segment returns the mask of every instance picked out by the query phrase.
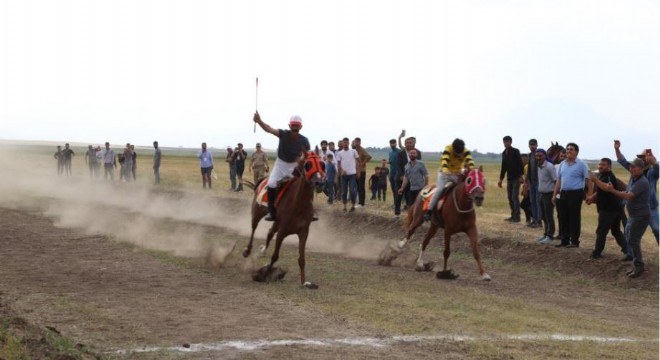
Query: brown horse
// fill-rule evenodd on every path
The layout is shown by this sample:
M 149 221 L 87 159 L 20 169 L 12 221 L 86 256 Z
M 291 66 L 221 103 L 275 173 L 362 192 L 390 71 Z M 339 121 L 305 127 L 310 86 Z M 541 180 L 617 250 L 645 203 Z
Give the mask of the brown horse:
M 552 164 L 559 164 L 561 161 L 559 155 L 562 151 L 566 151 L 564 147 L 558 144 L 558 142 L 554 142 L 554 144 L 551 140 L 551 145 L 546 151 L 546 160 L 550 162 Z
M 305 280 L 305 248 L 311 222 L 313 218 L 314 211 L 312 202 L 314 191 L 318 192 L 322 191 L 325 167 L 323 162 L 317 154 L 310 151 L 301 161 L 294 172 L 294 176 L 283 185 L 284 192 L 276 202 L 276 215 L 275 220 L 267 235 L 266 244 L 262 251 L 267 249 L 271 240 L 275 236 L 275 248 L 269 264 L 261 268 L 252 278 L 256 281 L 267 281 L 275 270 L 274 265 L 279 258 L 280 249 L 283 241 L 288 235 L 297 234 L 299 239 L 299 261 L 301 286 L 315 290 L 318 286 Z M 258 201 L 260 187 L 246 181 L 246 185 L 254 189 L 255 193 L 252 203 L 252 232 L 248 246 L 243 252 L 243 257 L 248 257 L 251 252 L 255 231 L 260 221 L 268 212 L 267 208 Z M 279 278 L 283 277 L 285 273 L 280 273 Z
M 476 217 L 475 206 L 481 206 L 484 200 L 485 184 L 482 167 L 475 169 L 468 172 L 465 178 L 448 191 L 446 199 L 440 209 L 434 210 L 430 226 L 423 240 L 420 253 L 417 259 L 416 271 L 432 271 L 432 263 L 424 263 L 425 252 L 430 240 L 436 233 L 439 227 L 444 228 L 444 256 L 443 271 L 437 273 L 437 278 L 454 279 L 458 277 L 451 270 L 447 270 L 447 261 L 450 255 L 450 240 L 452 235 L 463 232 L 468 235 L 473 254 L 477 263 L 482 280 L 491 281 L 490 276 L 485 272 L 482 264 L 478 247 L 478 234 L 476 224 Z M 406 220 L 407 236 L 396 244 L 400 250 L 405 247 L 415 231 L 423 222 L 423 198 L 419 195 L 414 204 L 408 210 L 408 215 Z

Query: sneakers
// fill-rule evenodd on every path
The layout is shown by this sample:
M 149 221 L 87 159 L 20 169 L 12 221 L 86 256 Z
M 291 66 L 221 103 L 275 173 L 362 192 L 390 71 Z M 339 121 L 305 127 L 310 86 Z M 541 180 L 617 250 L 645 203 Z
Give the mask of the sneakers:
M 626 255 L 621 259 L 622 262 L 626 262 L 633 261 L 633 257 Z
M 642 273 L 646 270 L 643 268 L 636 268 L 636 269 L 629 271 L 626 273 L 629 278 L 636 278 L 642 275 Z
M 592 261 L 598 260 L 598 259 L 602 258 L 602 255 L 598 255 L 592 254 L 587 261 L 591 262 Z
M 540 243 L 541 242 L 547 238 L 548 237 L 544 235 L 540 237 L 535 240 Z
M 543 239 L 543 240 L 539 242 L 540 244 L 549 245 L 547 244 L 552 244 L 553 239 L 551 237 L 547 236 Z
M 351 206 L 351 207 L 348 212 L 354 212 L 356 207 L 361 206 L 359 205 L 355 206 Z

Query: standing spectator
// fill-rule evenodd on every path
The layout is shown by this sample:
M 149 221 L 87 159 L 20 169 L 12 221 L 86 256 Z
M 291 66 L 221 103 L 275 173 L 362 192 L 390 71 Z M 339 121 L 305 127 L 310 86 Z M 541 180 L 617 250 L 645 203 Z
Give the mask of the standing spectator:
M 72 174 L 72 159 L 75 154 L 73 150 L 69 147 L 69 143 L 65 143 L 65 148 L 63 151 L 64 165 L 66 172 L 67 176 L 71 176 Z
M 159 147 L 158 141 L 154 141 L 153 144 L 154 149 L 153 158 L 154 183 L 157 185 L 160 184 L 160 168 L 162 155 L 161 151 Z
M 401 186 L 398 191 L 401 195 L 408 186 L 409 195 L 407 199 L 408 203 L 407 204 L 409 208 L 413 203 L 422 189 L 428 184 L 428 172 L 423 162 L 417 160 L 417 153 L 415 149 L 411 149 L 408 154 L 410 161 L 405 165 L 403 181 Z
M 561 199 L 560 206 L 560 216 L 562 216 L 563 230 L 561 243 L 555 247 L 579 247 L 579 241 L 581 229 L 581 210 L 582 202 L 585 198 L 584 190 L 586 182 L 590 177 L 588 168 L 586 164 L 576 157 L 580 151 L 578 145 L 574 143 L 568 143 L 566 147 L 567 158 L 560 165 L 557 175 L 558 180 L 556 182 L 553 194 L 553 199 L 558 193 Z
M 226 151 L 227 149 L 226 161 L 228 164 L 229 168 L 229 172 L 231 187 L 230 191 L 236 191 L 237 187 L 236 186 L 236 168 L 234 158 L 234 152 L 231 146 L 227 146 Z
M 201 173 L 202 177 L 203 184 L 203 188 L 206 189 L 208 183 L 208 189 L 212 189 L 212 184 L 211 173 L 213 169 L 213 158 L 211 153 L 207 149 L 207 145 L 204 141 L 201 145 L 201 149 L 198 153 L 197 156 L 200 162 Z
M 321 148 L 321 156 L 323 161 L 326 162 L 327 162 L 327 154 L 332 152 L 328 149 L 328 144 L 327 140 L 323 140 L 320 142 Z
M 236 169 L 236 174 L 238 182 L 238 186 L 235 191 L 238 192 L 243 192 L 243 181 L 242 179 L 245 167 L 245 161 L 248 155 L 246 151 L 243 148 L 243 143 L 238 143 L 233 155 L 234 157 L 234 161 Z
M 538 171 L 539 192 L 541 204 L 541 217 L 543 221 L 544 232 L 542 237 L 536 240 L 542 244 L 551 244 L 555 233 L 554 206 L 552 199 L 555 183 L 557 179 L 556 170 L 554 166 L 550 162 L 546 161 L 547 152 L 543 149 L 537 149 L 535 155 Z
M 334 156 L 332 153 L 328 153 L 326 157 L 326 167 L 325 172 L 326 180 L 324 188 L 324 192 L 328 197 L 327 203 L 332 205 L 335 199 L 335 187 L 334 178 L 336 177 L 337 169 L 336 165 L 334 162 Z
M 557 216 L 558 234 L 555 239 L 562 240 L 563 228 L 563 223 L 562 221 L 563 217 L 561 213 L 563 208 L 561 205 L 561 199 L 559 194 L 554 195 L 554 188 L 553 190 L 554 204 L 557 212 Z M 560 165 L 566 158 L 566 152 L 565 148 L 560 150 L 559 157 L 559 163 L 554 164 L 555 172 L 556 174 L 559 170 Z
M 633 269 L 626 273 L 631 278 L 637 278 L 645 271 L 641 249 L 641 239 L 649 223 L 650 211 L 650 205 L 648 199 L 650 195 L 650 187 L 648 179 L 643 173 L 645 168 L 645 163 L 643 159 L 638 158 L 629 163 L 631 176 L 628 185 L 627 191 L 619 191 L 610 183 L 606 184 L 599 181 L 594 175 L 593 179 L 596 183 L 598 187 L 612 193 L 618 198 L 626 200 L 626 207 L 628 211 L 628 219 L 625 232 L 628 249 L 633 253 Z
M 110 148 L 109 142 L 105 142 L 105 150 L 103 154 L 104 174 L 104 179 L 107 180 L 109 176 L 111 181 L 114 180 L 114 169 L 117 165 L 117 160 L 115 156 L 114 150 Z
M 409 154 L 410 150 L 414 150 L 413 146 L 413 142 L 411 138 L 407 138 L 405 141 L 405 150 L 399 152 L 397 159 L 397 186 L 398 186 L 396 194 L 397 194 L 395 201 L 395 206 L 394 210 L 395 216 L 399 216 L 401 208 L 401 204 L 402 200 L 405 200 L 406 207 L 409 202 L 410 202 L 409 197 L 409 186 L 403 186 L 403 180 L 405 173 L 405 167 L 409 161 Z M 402 192 L 398 191 L 403 188 L 405 190 Z
M 390 146 L 390 150 L 388 154 L 388 160 L 387 164 L 389 165 L 389 178 L 391 189 L 393 196 L 393 203 L 392 205 L 394 209 L 397 199 L 398 195 L 397 190 L 400 185 L 398 182 L 397 165 L 398 154 L 402 151 L 397 147 L 397 143 L 396 139 L 390 139 L 389 144 Z M 398 215 L 395 211 L 395 216 L 399 216 Z
M 416 150 L 417 156 L 417 160 L 422 160 L 422 152 L 418 149 L 416 147 L 416 137 L 411 136 L 405 139 L 406 141 L 410 141 L 412 145 L 412 148 Z M 403 144 L 401 143 L 401 139 L 405 136 L 406 132 L 404 128 L 398 138 L 398 142 L 399 148 L 407 153 L 405 143 Z
M 130 182 L 132 177 L 133 159 L 133 152 L 131 149 L 131 144 L 127 143 L 125 148 L 123 152 L 123 156 L 124 160 L 123 167 L 124 172 L 123 177 L 124 177 L 124 181 L 129 182 Z
M 357 136 L 353 141 L 354 146 L 357 153 L 359 157 L 358 164 L 357 180 L 358 196 L 358 207 L 364 207 L 365 205 L 366 191 L 365 187 L 366 183 L 366 169 L 368 162 L 373 158 L 361 145 L 361 139 Z
M 522 198 L 520 205 L 521 209 L 525 216 L 526 224 L 529 225 L 532 223 L 532 218 L 529 194 L 529 190 L 526 183 L 524 183 L 523 188 L 521 192 Z M 523 164 L 523 178 L 526 178 L 528 169 L 529 162 L 529 158 L 528 154 L 521 154 L 521 160 Z
M 334 178 L 330 177 L 326 175 L 326 181 L 331 181 L 332 183 L 335 196 L 335 200 L 339 201 L 339 175 L 337 170 L 335 174 Z M 336 154 L 337 150 L 334 141 L 333 143 L 332 141 L 328 143 L 328 150 L 327 154 L 332 154 L 333 156 L 335 166 L 336 168 Z
M 371 191 L 372 196 L 371 196 L 370 200 L 376 200 L 376 195 L 378 190 L 378 186 L 380 167 L 375 167 L 374 172 L 369 179 L 369 183 L 368 181 L 370 191 Z
M 258 182 L 258 181 L 264 178 L 266 174 L 269 170 L 268 158 L 266 153 L 262 149 L 260 143 L 256 143 L 256 151 L 252 155 L 249 167 L 249 172 L 253 173 L 254 182 L 255 186 Z
M 512 147 L 512 137 L 507 135 L 503 137 L 503 142 L 505 149 L 502 154 L 502 158 L 500 176 L 497 184 L 499 188 L 502 188 L 502 182 L 505 176 L 507 177 L 507 194 L 511 215 L 510 217 L 504 220 L 511 222 L 520 222 L 520 204 L 519 200 L 520 186 L 524 183 L 523 172 L 523 165 L 521 160 L 520 151 L 516 148 Z
M 95 150 L 96 163 L 95 172 L 95 177 L 99 179 L 100 173 L 100 168 L 103 162 L 103 153 L 100 146 L 97 145 L 96 149 Z
M 659 166 L 656 158 L 652 153 L 652 149 L 647 149 L 641 154 L 637 155 L 637 157 L 643 159 L 648 166 L 644 171 L 645 174 L 649 183 L 650 193 L 649 199 L 650 211 L 650 217 L 649 224 L 655 237 L 657 243 L 659 240 L 659 214 L 658 207 L 657 184 L 659 176 Z M 625 168 L 629 171 L 631 165 L 622 154 L 620 150 L 620 140 L 615 140 L 614 145 L 617 161 Z
M 389 170 L 387 166 L 387 159 L 382 159 L 380 168 L 379 173 L 377 195 L 379 202 L 382 198 L 383 203 L 386 201 L 387 185 L 389 174 Z
M 90 179 L 93 178 L 95 171 L 97 162 L 96 153 L 92 145 L 89 145 L 87 150 L 85 154 L 85 160 L 88 166 Z
M 531 221 L 527 226 L 534 228 L 541 227 L 541 214 L 538 187 L 538 172 L 535 154 L 538 144 L 537 139 L 529 139 L 528 145 L 530 152 L 528 155 L 528 170 L 525 177 L 525 185 L 527 189 L 530 204 L 529 206 L 531 213 Z
M 465 169 L 469 170 L 473 169 L 475 165 L 470 151 L 465 146 L 463 139 L 456 138 L 453 142 L 445 147 L 441 156 L 440 167 L 437 174 L 436 189 L 430 201 L 428 210 L 424 215 L 425 220 L 430 220 L 433 212 L 437 205 L 441 195 L 445 187 L 448 182 L 458 183 L 458 176 L 463 173 Z
M 355 208 L 357 193 L 357 187 L 356 176 L 359 165 L 359 157 L 357 153 L 354 149 L 349 148 L 349 139 L 345 137 L 342 141 L 343 149 L 336 153 L 338 169 L 341 175 L 341 198 L 343 205 L 343 211 L 346 212 L 347 200 L 350 191 L 350 198 L 351 204 L 350 212 L 354 212 Z
M 136 179 L 137 157 L 137 155 L 135 151 L 135 147 L 134 144 L 131 144 L 130 147 L 131 151 L 132 163 L 131 171 L 133 180 L 134 182 Z
M 621 229 L 621 223 L 623 211 L 621 200 L 612 193 L 607 191 L 605 185 L 604 188 L 597 187 L 596 191 L 591 196 L 587 197 L 587 204 L 597 203 L 598 221 L 596 232 L 596 236 L 595 247 L 589 259 L 594 260 L 601 258 L 605 245 L 607 233 L 610 232 L 615 239 L 624 254 L 627 254 L 627 248 L 624 235 Z M 608 158 L 602 158 L 599 163 L 598 168 L 598 175 L 595 176 L 595 182 L 603 184 L 612 184 L 616 188 L 618 183 L 615 174 L 611 171 L 612 161 Z
M 263 219 L 267 221 L 275 221 L 276 211 L 275 206 L 275 199 L 277 196 L 277 184 L 284 178 L 291 175 L 298 164 L 298 158 L 305 156 L 305 152 L 310 149 L 310 144 L 308 139 L 300 133 L 302 126 L 302 120 L 300 116 L 296 115 L 292 116 L 289 121 L 289 130 L 276 129 L 271 127 L 262 121 L 258 112 L 255 112 L 253 119 L 263 130 L 279 138 L 277 153 L 277 158 L 274 164 L 273 169 L 269 177 L 267 186 L 268 206 L 269 214 Z M 314 214 L 313 221 L 318 220 L 318 217 Z
M 60 177 L 63 174 L 64 170 L 64 158 L 62 149 L 60 145 L 57 146 L 57 150 L 54 154 L 54 157 L 57 161 L 57 172 Z

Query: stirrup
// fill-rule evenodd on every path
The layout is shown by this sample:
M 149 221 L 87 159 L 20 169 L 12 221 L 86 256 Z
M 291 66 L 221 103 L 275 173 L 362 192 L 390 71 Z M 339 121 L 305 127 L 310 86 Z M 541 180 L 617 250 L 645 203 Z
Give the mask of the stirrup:
M 319 219 L 319 218 L 316 212 L 313 213 L 312 221 L 318 221 Z
M 430 221 L 432 217 L 432 210 L 428 210 L 428 212 L 427 210 L 423 216 L 423 220 L 426 221 Z
M 274 213 L 269 212 L 264 218 L 265 221 L 275 221 L 275 217 Z

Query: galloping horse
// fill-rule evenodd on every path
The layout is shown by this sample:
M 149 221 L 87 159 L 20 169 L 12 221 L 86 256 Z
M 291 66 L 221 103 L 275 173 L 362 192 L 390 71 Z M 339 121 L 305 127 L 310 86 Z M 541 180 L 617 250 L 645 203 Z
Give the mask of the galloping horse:
M 430 226 L 423 240 L 420 253 L 417 259 L 416 271 L 429 271 L 433 269 L 431 263 L 424 263 L 424 254 L 430 240 L 436 233 L 439 227 L 444 228 L 444 256 L 443 271 L 437 273 L 437 278 L 454 279 L 459 275 L 454 275 L 452 271 L 447 269 L 447 261 L 450 255 L 450 240 L 452 235 L 461 232 L 468 234 L 473 254 L 477 263 L 482 280 L 491 281 L 490 277 L 484 270 L 480 257 L 478 246 L 478 234 L 476 224 L 476 217 L 475 206 L 481 206 L 484 200 L 485 186 L 485 180 L 483 176 L 483 167 L 468 172 L 464 180 L 455 185 L 452 189 L 449 189 L 442 207 L 434 210 Z M 398 249 L 403 249 L 415 231 L 423 222 L 423 208 L 424 198 L 418 196 L 413 206 L 409 208 L 406 223 L 408 229 L 406 237 L 397 243 Z
M 559 164 L 561 161 L 559 155 L 561 152 L 565 150 L 565 148 L 557 143 L 556 141 L 554 144 L 551 140 L 551 145 L 546 151 L 546 160 L 550 162 L 552 164 Z
M 278 259 L 281 246 L 285 237 L 292 234 L 297 234 L 299 239 L 299 262 L 301 286 L 315 290 L 318 286 L 305 280 L 305 250 L 310 224 L 313 218 L 313 192 L 321 192 L 325 170 L 324 163 L 315 152 L 309 151 L 304 158 L 300 160 L 299 165 L 294 172 L 294 176 L 282 186 L 283 194 L 279 195 L 276 201 L 276 215 L 275 220 L 268 233 L 264 252 L 275 234 L 276 236 L 275 248 L 269 264 L 261 268 L 252 278 L 256 281 L 266 281 L 274 270 L 273 266 Z M 252 232 L 248 246 L 243 252 L 243 257 L 248 257 L 251 252 L 255 231 L 261 219 L 267 214 L 268 210 L 258 198 L 262 192 L 258 191 L 266 185 L 263 180 L 256 185 L 245 180 L 246 185 L 254 189 L 255 193 L 252 203 Z M 285 275 L 281 274 L 280 278 Z

